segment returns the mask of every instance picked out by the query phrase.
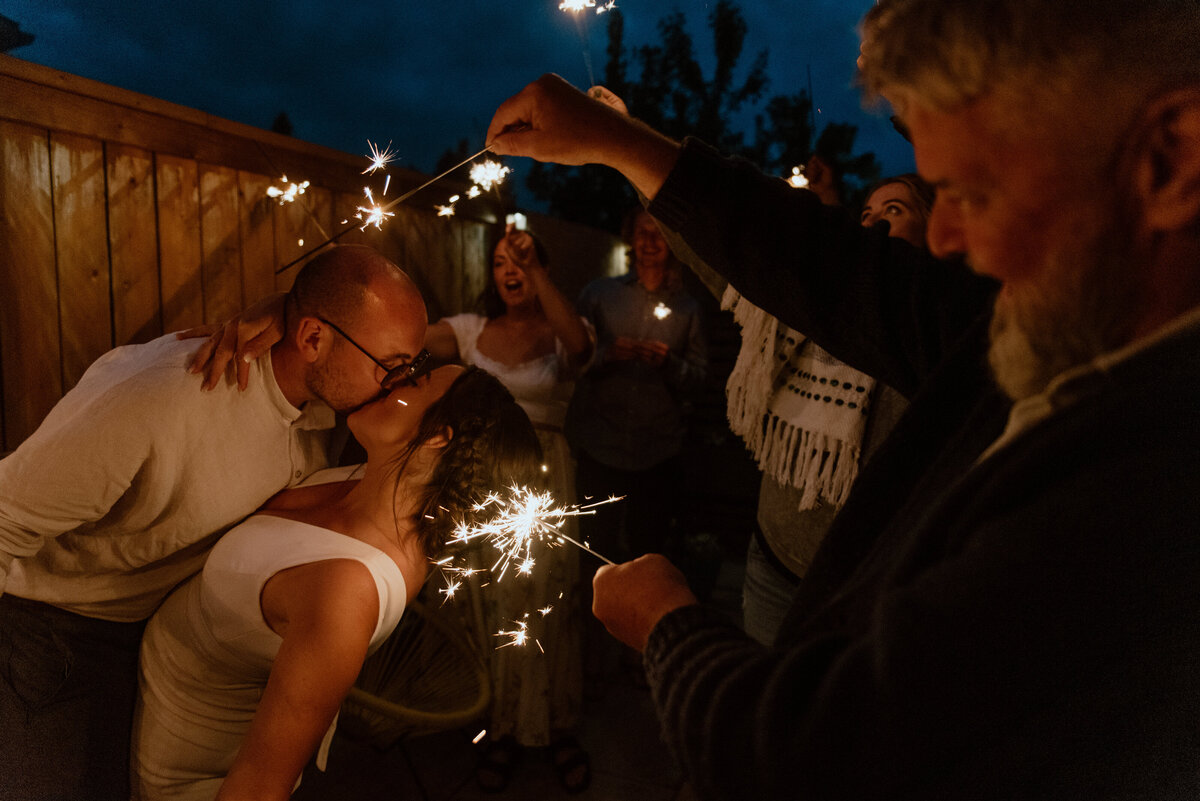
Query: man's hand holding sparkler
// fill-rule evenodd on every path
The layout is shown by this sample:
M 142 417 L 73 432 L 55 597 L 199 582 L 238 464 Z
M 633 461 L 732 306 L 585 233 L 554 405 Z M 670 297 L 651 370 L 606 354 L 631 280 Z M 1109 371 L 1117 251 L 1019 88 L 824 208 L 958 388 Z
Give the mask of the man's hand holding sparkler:
M 604 97 L 597 98 L 579 91 L 556 75 L 544 75 L 500 106 L 489 127 L 487 141 L 492 152 L 501 155 L 527 156 L 541 161 L 572 165 L 599 163 L 618 169 L 645 197 L 653 198 L 678 158 L 679 144 L 623 113 Z
M 594 595 L 593 613 L 614 637 L 639 651 L 644 649 L 650 633 L 661 618 L 676 609 L 698 603 L 681 572 L 664 557 L 657 554 L 648 554 L 626 563 L 602 566 L 596 573 L 593 582 Z

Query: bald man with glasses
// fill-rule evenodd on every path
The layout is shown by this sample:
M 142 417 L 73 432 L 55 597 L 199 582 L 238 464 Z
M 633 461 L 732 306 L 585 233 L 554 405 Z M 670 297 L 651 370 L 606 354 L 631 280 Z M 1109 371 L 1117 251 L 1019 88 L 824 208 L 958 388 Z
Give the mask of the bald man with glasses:
M 198 570 L 218 537 L 276 493 L 328 465 L 335 413 L 348 413 L 400 383 L 417 379 L 428 360 L 422 348 L 427 320 L 424 302 L 409 276 L 369 246 L 341 246 L 318 255 L 303 267 L 286 299 L 285 336 L 260 357 L 243 365 L 245 392 L 233 381 L 214 381 L 208 392 L 200 392 L 201 379 L 186 370 L 197 343 L 168 335 L 145 344 L 120 347 L 99 358 L 28 439 L 0 463 L 0 728 L 6 735 L 0 754 L 0 799 L 128 799 L 129 730 L 136 687 L 137 654 L 144 622 L 172 588 Z

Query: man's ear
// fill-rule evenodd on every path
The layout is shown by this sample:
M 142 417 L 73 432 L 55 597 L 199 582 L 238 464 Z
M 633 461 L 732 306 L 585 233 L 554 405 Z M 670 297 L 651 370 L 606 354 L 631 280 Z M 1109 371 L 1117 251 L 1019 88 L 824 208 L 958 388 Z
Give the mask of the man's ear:
M 1200 88 L 1190 88 L 1169 93 L 1154 103 L 1144 116 L 1140 139 L 1133 157 L 1133 189 L 1141 203 L 1144 223 L 1150 231 L 1169 232 L 1191 227 L 1200 221 Z
M 306 362 L 311 363 L 315 362 L 321 354 L 322 342 L 330 338 L 331 330 L 314 317 L 301 317 L 295 337 L 296 345 L 301 356 Z

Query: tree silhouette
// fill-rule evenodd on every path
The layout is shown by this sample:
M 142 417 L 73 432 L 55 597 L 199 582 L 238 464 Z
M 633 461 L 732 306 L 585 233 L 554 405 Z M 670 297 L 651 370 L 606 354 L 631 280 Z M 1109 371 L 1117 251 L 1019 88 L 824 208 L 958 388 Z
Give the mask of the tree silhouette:
M 738 78 L 748 27 L 738 5 L 730 0 L 719 0 L 706 20 L 716 64 L 708 78 L 697 60 L 692 36 L 686 31 L 684 15 L 677 11 L 658 21 L 659 44 L 625 47 L 623 18 L 619 9 L 609 12 L 604 85 L 624 100 L 631 114 L 671 137 L 697 136 L 726 153 L 748 157 L 770 172 L 789 174 L 792 167 L 806 163 L 814 151 L 810 98 L 806 92 L 771 97 L 754 117 L 753 134 L 736 126 L 737 120 L 759 106 L 768 86 L 766 49 L 755 55 L 743 77 Z M 635 201 L 635 194 L 619 173 L 597 166 L 567 167 L 534 163 L 526 180 L 533 195 L 546 203 L 552 215 L 618 232 L 622 215 Z M 846 181 L 850 196 L 878 177 L 879 168 L 873 154 L 853 155 L 856 126 L 831 122 L 816 139 L 815 151 Z M 631 64 L 639 73 L 631 78 Z
M 17 48 L 31 44 L 35 39 L 34 35 L 21 30 L 19 23 L 0 14 L 0 54 Z
M 293 126 L 286 112 L 281 110 L 275 118 L 270 129 L 274 132 L 288 136 L 293 135 Z

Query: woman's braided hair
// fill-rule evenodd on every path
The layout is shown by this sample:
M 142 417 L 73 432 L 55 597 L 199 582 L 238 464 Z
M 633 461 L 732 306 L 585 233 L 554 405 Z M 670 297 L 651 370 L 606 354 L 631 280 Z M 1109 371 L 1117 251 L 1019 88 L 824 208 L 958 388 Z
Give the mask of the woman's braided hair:
M 427 409 L 411 443 L 397 458 L 401 468 L 422 443 L 450 429 L 452 433 L 450 441 L 442 450 L 429 480 L 420 491 L 416 507 L 416 528 L 419 545 L 431 559 L 436 559 L 460 522 L 472 523 L 472 507 L 490 493 L 516 485 L 529 486 L 541 480 L 542 453 L 536 434 L 527 416 L 504 385 L 492 375 L 475 367 L 469 367 L 453 383 L 442 397 Z

